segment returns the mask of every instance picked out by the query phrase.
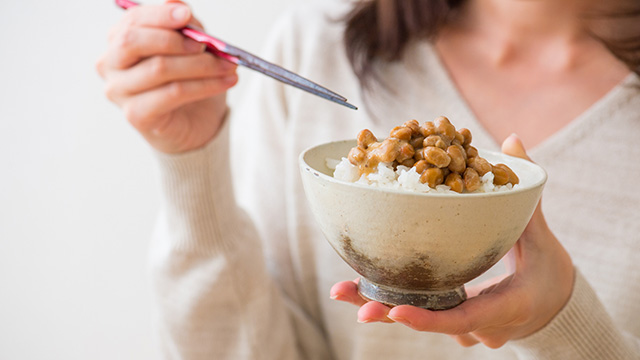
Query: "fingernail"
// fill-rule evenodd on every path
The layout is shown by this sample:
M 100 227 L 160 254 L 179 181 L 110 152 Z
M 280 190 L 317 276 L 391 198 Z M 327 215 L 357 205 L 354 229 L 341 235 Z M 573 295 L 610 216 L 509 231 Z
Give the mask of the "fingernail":
M 349 302 L 350 299 L 342 294 L 333 294 L 329 297 L 333 300 L 341 301 L 345 302 Z
M 185 37 L 184 42 L 184 48 L 187 52 L 191 52 L 195 53 L 204 51 L 204 49 L 205 45 L 194 40 Z
M 172 16 L 174 20 L 179 21 L 184 21 L 188 20 L 189 14 L 189 9 L 185 6 L 176 6 L 172 11 Z
M 404 318 L 400 317 L 396 317 L 387 315 L 388 318 L 396 322 L 400 323 L 411 326 L 411 322 Z
M 368 320 L 365 320 L 357 319 L 357 322 L 360 323 L 364 324 L 373 322 L 373 321 L 366 319 Z

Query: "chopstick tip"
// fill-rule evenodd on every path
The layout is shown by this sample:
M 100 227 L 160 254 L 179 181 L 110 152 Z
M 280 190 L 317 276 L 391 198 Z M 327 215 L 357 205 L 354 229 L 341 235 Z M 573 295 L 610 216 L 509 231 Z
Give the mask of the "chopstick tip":
M 349 108 L 354 110 L 358 110 L 358 107 L 355 106 L 345 101 L 343 104 L 344 105 Z

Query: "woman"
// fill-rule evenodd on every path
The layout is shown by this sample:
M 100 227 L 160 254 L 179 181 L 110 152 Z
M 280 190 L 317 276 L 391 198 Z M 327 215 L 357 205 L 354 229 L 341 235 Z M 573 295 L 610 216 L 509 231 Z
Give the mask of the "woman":
M 122 107 L 129 121 L 157 151 L 163 182 L 163 209 L 153 245 L 152 260 L 161 312 L 160 331 L 165 354 L 175 358 L 284 359 L 513 359 L 628 359 L 640 357 L 640 271 L 633 256 L 640 248 L 640 190 L 635 181 L 640 173 L 640 150 L 634 143 L 640 133 L 639 64 L 637 9 L 620 0 L 596 10 L 597 2 L 574 1 L 462 0 L 455 1 L 381 0 L 357 3 L 352 10 L 348 4 L 330 2 L 321 8 L 298 11 L 277 24 L 266 58 L 346 95 L 363 110 L 354 113 L 262 76 L 252 76 L 253 83 L 243 105 L 228 111 L 224 94 L 238 81 L 234 66 L 203 52 L 203 47 L 172 30 L 196 21 L 187 7 L 174 1 L 131 9 L 111 33 L 109 48 L 96 67 L 107 83 L 107 96 Z M 303 149 L 322 142 L 352 137 L 365 127 L 380 135 L 407 119 L 431 120 L 446 114 L 457 127 L 471 128 L 477 147 L 498 149 L 525 158 L 523 142 L 531 148 L 531 157 L 550 173 L 543 201 L 506 262 L 510 272 L 467 290 L 473 297 L 455 309 L 436 313 L 404 305 L 391 309 L 375 302 L 365 302 L 356 295 L 354 274 L 327 245 L 308 210 L 298 177 L 297 156 Z M 351 305 L 330 300 L 325 293 L 330 289 L 331 298 L 360 306 L 355 322 Z M 234 127 L 233 143 L 229 152 L 229 127 Z

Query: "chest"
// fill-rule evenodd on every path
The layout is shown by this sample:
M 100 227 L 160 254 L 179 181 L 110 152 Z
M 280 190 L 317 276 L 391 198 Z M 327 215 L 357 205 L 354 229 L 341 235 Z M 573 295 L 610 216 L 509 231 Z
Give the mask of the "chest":
M 499 143 L 512 133 L 518 134 L 529 148 L 534 147 L 567 125 L 587 112 L 616 87 L 628 74 L 628 70 L 608 54 L 595 54 L 594 59 L 576 66 L 564 69 L 551 61 L 547 64 L 539 59 L 529 59 L 502 64 L 497 64 L 485 59 L 458 53 L 460 51 L 441 45 L 438 50 L 444 67 L 459 95 L 474 115 L 495 141 Z

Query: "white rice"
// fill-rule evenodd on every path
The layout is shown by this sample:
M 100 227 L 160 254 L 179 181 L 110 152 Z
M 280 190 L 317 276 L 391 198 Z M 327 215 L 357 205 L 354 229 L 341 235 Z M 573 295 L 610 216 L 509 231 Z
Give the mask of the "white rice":
M 349 162 L 348 158 L 342 158 L 341 162 L 335 159 L 326 159 L 326 164 L 329 169 L 334 170 L 334 178 L 348 182 L 363 184 L 371 186 L 383 188 L 400 189 L 413 192 L 421 192 L 426 193 L 430 192 L 459 194 L 457 192 L 450 190 L 450 187 L 445 185 L 439 185 L 434 189 L 420 182 L 420 176 L 413 167 L 400 166 L 394 171 L 391 163 L 380 163 L 372 173 L 359 176 L 358 168 Z M 508 191 L 514 187 L 512 184 L 500 185 L 493 185 L 494 174 L 488 171 L 481 179 L 482 186 L 474 193 L 480 193 L 504 191 Z

